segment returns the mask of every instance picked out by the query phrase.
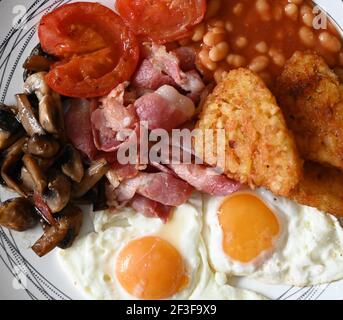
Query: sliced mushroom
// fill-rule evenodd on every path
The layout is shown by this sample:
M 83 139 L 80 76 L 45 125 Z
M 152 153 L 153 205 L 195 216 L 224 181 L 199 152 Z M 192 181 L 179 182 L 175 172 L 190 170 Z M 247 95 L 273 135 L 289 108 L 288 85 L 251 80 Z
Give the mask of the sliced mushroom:
M 43 51 L 40 44 L 38 44 L 31 52 L 29 56 L 24 63 L 23 68 L 25 69 L 23 75 L 24 83 L 28 77 L 34 73 L 41 71 L 49 71 L 51 64 L 54 63 L 54 58 Z
M 17 94 L 16 96 L 18 112 L 18 116 L 21 123 L 25 130 L 28 134 L 30 136 L 32 136 L 36 134 L 40 135 L 44 135 L 46 133 L 45 132 L 41 125 L 38 121 L 35 115 L 35 113 L 29 101 L 27 96 L 24 94 Z
M 34 135 L 28 140 L 27 145 L 27 152 L 33 155 L 43 158 L 51 158 L 55 156 L 58 152 L 60 148 L 59 142 L 52 136 L 50 135 Z
M 6 201 L 0 205 L 0 225 L 13 230 L 20 231 L 24 231 L 29 229 L 35 226 L 38 220 L 38 217 L 36 213 L 33 205 L 28 199 L 24 198 L 15 198 Z
M 74 184 L 73 191 L 73 197 L 77 198 L 81 197 L 91 189 L 107 172 L 109 168 L 108 167 L 107 161 L 104 159 L 99 159 L 101 160 L 94 161 L 91 165 L 85 172 L 84 176 L 82 180 L 79 184 Z
M 43 158 L 38 157 L 34 157 L 39 165 L 43 172 L 45 172 L 54 164 L 55 160 L 54 158 L 45 159 Z
M 0 104 L 0 150 L 2 150 L 6 148 L 12 144 L 23 135 L 23 129 L 20 123 L 16 118 L 15 114 L 11 110 L 10 108 L 2 104 Z
M 28 171 L 25 167 L 24 165 L 21 169 L 21 172 L 20 179 L 24 187 L 27 192 L 33 193 L 35 189 L 35 184 L 31 174 Z
M 74 181 L 78 183 L 81 182 L 82 179 L 84 175 L 84 168 L 81 157 L 78 151 L 71 145 L 67 145 L 64 150 L 62 158 L 62 162 L 61 167 L 63 173 L 67 176 Z
M 43 194 L 43 199 L 50 209 L 53 214 L 59 212 L 66 207 L 70 199 L 71 193 L 71 184 L 68 178 L 62 173 L 58 172 L 59 173 L 54 173 L 48 185 L 47 190 Z
M 96 193 L 96 197 L 94 201 L 93 202 L 93 211 L 95 212 L 104 210 L 108 208 L 106 194 L 105 188 L 106 178 L 102 178 L 97 185 Z
M 83 216 L 82 210 L 78 207 L 73 205 L 69 205 L 60 213 L 56 224 L 52 226 L 45 226 L 45 231 L 41 238 L 33 245 L 32 249 L 38 256 L 42 257 L 48 253 L 56 247 L 61 247 L 59 248 L 65 249 L 71 246 L 75 239 L 78 235 L 82 224 Z
M 25 154 L 22 159 L 23 163 L 27 170 L 30 174 L 35 185 L 35 190 L 39 193 L 43 193 L 45 190 L 47 186 L 47 180 L 45 176 L 37 162 L 31 155 L 27 154 Z
M 37 209 L 37 211 L 44 221 L 51 225 L 55 225 L 57 222 L 53 216 L 51 211 L 50 209 L 44 200 L 42 196 L 42 195 L 37 192 L 34 192 L 32 200 L 33 200 L 34 204 Z
M 45 71 L 49 71 L 50 68 L 53 62 L 47 58 L 41 55 L 30 55 L 25 61 L 23 65 L 24 69 L 26 69 L 32 72 L 38 72 Z
M 60 137 L 64 137 L 64 121 L 62 105 L 61 100 L 59 95 L 51 90 L 47 84 L 45 80 L 46 72 L 38 72 L 28 77 L 25 82 L 24 87 L 25 92 L 29 94 L 35 93 L 39 101 L 39 121 L 42 126 L 46 131 L 50 133 L 59 135 Z
M 16 180 L 14 176 L 16 175 L 16 170 L 18 170 L 18 163 L 19 165 L 23 153 L 22 148 L 26 142 L 26 138 L 24 137 L 17 141 L 10 147 L 6 150 L 1 168 L 1 176 L 4 181 L 8 187 L 12 189 L 21 195 L 21 196 L 26 197 L 26 191 L 24 187 Z

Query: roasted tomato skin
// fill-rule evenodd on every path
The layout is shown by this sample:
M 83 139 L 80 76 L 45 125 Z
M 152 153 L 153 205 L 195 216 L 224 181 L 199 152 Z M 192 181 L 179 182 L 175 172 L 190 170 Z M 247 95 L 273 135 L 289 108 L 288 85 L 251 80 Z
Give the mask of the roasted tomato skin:
M 195 25 L 201 22 L 204 17 L 206 10 L 206 0 L 116 0 L 116 8 L 120 15 L 133 32 L 142 39 L 146 39 L 161 44 L 174 41 L 186 36 L 190 33 L 190 29 Z
M 81 2 L 64 5 L 43 17 L 39 23 L 38 33 L 42 48 L 46 52 L 61 59 L 52 66 L 46 78 L 48 85 L 57 92 L 65 96 L 89 98 L 105 95 L 120 83 L 129 79 L 136 69 L 139 57 L 139 49 L 135 35 L 125 25 L 121 18 L 110 9 L 97 3 Z

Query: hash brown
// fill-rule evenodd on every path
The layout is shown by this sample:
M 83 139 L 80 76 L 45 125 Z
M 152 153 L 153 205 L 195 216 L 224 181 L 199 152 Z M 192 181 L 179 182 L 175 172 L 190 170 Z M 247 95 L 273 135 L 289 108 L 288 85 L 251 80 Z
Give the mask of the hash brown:
M 323 58 L 316 54 L 311 52 L 296 52 L 286 64 L 284 69 L 277 81 L 275 93 L 279 104 L 285 116 L 286 120 L 288 126 L 294 134 L 299 152 L 302 158 L 337 167 L 343 170 L 343 86 L 334 72 L 328 67 Z
M 304 165 L 304 170 L 303 177 L 297 187 L 293 189 L 289 197 L 290 198 L 301 204 L 314 207 L 320 210 L 334 215 L 343 217 L 343 172 L 336 168 L 330 167 L 326 167 L 320 164 L 309 161 L 306 161 Z
M 208 97 L 204 104 L 203 109 L 196 127 L 198 131 L 195 136 L 194 148 L 197 155 L 210 165 L 222 168 L 227 176 L 242 183 L 247 183 L 251 187 L 262 186 L 267 188 L 278 195 L 287 195 L 298 183 L 301 177 L 302 163 L 298 155 L 293 137 L 287 127 L 281 111 L 277 104 L 275 99 L 262 80 L 248 69 L 241 68 L 229 72 Z M 224 161 L 219 157 L 222 153 L 225 157 Z M 207 130 L 213 130 L 213 140 L 211 136 L 211 131 Z

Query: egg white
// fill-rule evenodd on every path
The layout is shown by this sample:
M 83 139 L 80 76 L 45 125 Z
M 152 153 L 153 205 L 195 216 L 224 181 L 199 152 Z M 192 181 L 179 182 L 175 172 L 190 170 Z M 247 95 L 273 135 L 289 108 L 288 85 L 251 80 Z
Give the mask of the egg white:
M 76 286 L 90 298 L 97 299 L 138 299 L 125 291 L 116 278 L 115 273 L 116 258 L 120 250 L 132 240 L 146 236 L 157 236 L 171 243 L 183 257 L 189 279 L 187 287 L 169 299 L 187 299 L 197 283 L 198 272 L 201 261 L 198 250 L 198 246 L 202 225 L 201 218 L 202 210 L 201 196 L 197 195 L 189 202 L 175 209 L 171 220 L 166 225 L 158 218 L 147 218 L 130 208 L 124 208 L 114 214 L 106 211 L 95 214 L 94 222 L 95 232 L 77 240 L 71 248 L 59 251 L 59 258 L 64 268 L 71 277 Z
M 286 198 L 274 196 L 270 191 L 259 189 L 253 192 L 262 199 L 275 213 L 280 223 L 281 229 L 281 234 L 272 251 L 263 253 L 259 258 L 250 263 L 241 263 L 229 258 L 224 252 L 222 247 L 223 233 L 218 220 L 217 211 L 224 197 L 218 197 L 204 196 L 204 224 L 203 233 L 208 251 L 210 264 L 217 271 L 229 275 L 248 276 L 267 283 L 282 284 L 288 284 L 298 286 L 304 286 L 331 282 L 343 278 L 343 230 L 338 221 L 334 216 L 321 212 L 316 209 L 298 204 Z
M 189 284 L 178 293 L 167 299 L 265 299 L 263 296 L 248 290 L 234 288 L 228 285 L 224 274 L 214 273 L 209 266 L 206 248 L 201 234 L 202 224 L 202 196 L 196 192 L 187 203 L 175 209 L 172 218 L 167 224 L 163 224 L 160 219 L 147 218 L 130 208 L 122 208 L 114 214 L 106 211 L 95 214 L 94 219 L 94 227 L 95 231 L 77 240 L 71 248 L 64 250 L 59 250 L 58 255 L 60 263 L 75 285 L 87 298 L 104 300 L 137 299 L 123 289 L 115 276 L 115 268 L 116 258 L 121 249 L 131 240 L 150 235 L 160 237 L 172 244 L 182 256 L 186 265 L 189 279 Z

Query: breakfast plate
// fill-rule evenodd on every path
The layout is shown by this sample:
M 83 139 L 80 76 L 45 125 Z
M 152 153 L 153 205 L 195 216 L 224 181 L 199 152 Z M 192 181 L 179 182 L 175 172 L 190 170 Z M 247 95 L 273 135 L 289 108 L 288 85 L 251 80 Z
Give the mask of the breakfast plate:
M 55 251 L 43 257 L 38 257 L 30 248 L 35 241 L 39 238 L 41 231 L 39 227 L 26 233 L 21 233 L 0 227 L 0 299 L 5 300 L 13 299 L 50 300 L 67 300 L 88 299 L 83 293 L 77 289 L 75 277 L 70 277 L 62 270 L 61 259 Z M 0 24 L 0 77 L 0 102 L 9 105 L 15 104 L 14 96 L 22 91 L 23 81 L 23 70 L 22 65 L 39 41 L 37 31 L 37 26 L 42 16 L 65 4 L 76 2 L 69 0 L 38 0 L 16 1 L 2 0 L 0 4 L 1 19 Z M 251 278 L 235 276 L 228 280 L 230 286 L 252 290 L 270 299 L 289 300 L 319 300 L 326 299 L 343 300 L 343 280 L 324 284 L 302 287 L 273 284 L 266 284 Z M 317 2 L 328 14 L 343 34 L 343 6 L 342 1 L 338 0 L 331 1 L 319 0 Z M 94 216 L 90 206 L 82 205 L 85 219 L 80 232 L 81 237 L 94 230 L 93 222 Z M 12 197 L 14 193 L 0 186 L 0 197 L 2 202 Z M 101 4 L 113 9 L 113 1 L 101 0 Z

